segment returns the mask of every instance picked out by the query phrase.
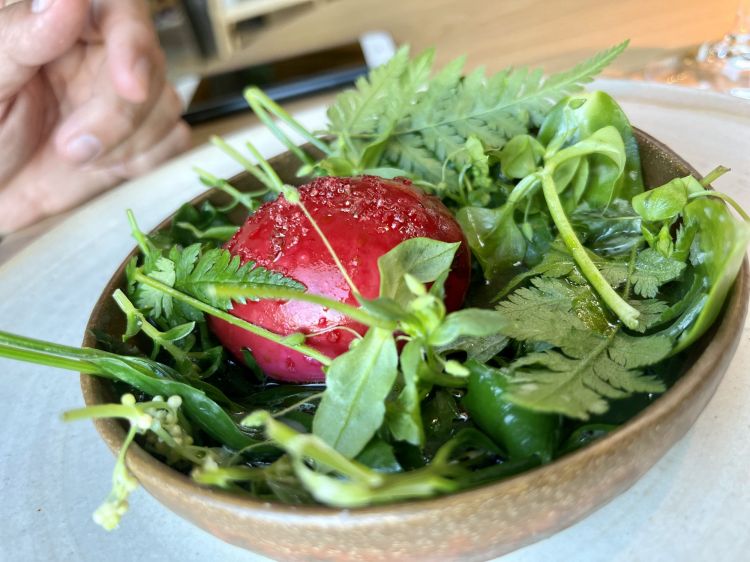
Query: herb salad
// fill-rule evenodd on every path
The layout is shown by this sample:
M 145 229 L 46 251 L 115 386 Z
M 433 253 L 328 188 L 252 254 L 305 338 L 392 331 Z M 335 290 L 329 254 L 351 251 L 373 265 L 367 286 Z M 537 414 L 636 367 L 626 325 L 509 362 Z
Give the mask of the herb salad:
M 489 77 L 478 71 L 465 75 L 459 60 L 433 75 L 431 52 L 410 59 L 406 50 L 335 100 L 326 130 L 313 135 L 257 89 L 245 93 L 254 111 L 301 161 L 300 184 L 318 176 L 404 178 L 449 208 L 472 254 L 472 284 L 464 309 L 445 308 L 446 283 L 461 244 L 416 235 L 378 256 L 378 293 L 366 298 L 354 290 L 357 306 L 309 291 L 293 276 L 223 247 L 239 230 L 228 215 L 243 206 L 252 218 L 263 205 L 288 205 L 309 219 L 309 237 L 319 237 L 337 266 L 336 237 L 352 234 L 328 232 L 300 190 L 284 184 L 250 144 L 248 156 L 218 138 L 214 141 L 259 180 L 259 190 L 243 194 L 225 181 L 199 170 L 203 182 L 228 194 L 231 204 L 181 208 L 169 229 L 147 236 L 130 220 L 142 255 L 128 264 L 126 289 L 112 295 L 128 321 L 122 343 L 102 335 L 100 349 L 76 349 L 0 332 L 0 355 L 112 378 L 123 395 L 120 404 L 94 406 L 65 414 L 68 419 L 112 417 L 128 420 L 130 429 L 115 469 L 112 493 L 95 516 L 107 529 L 117 525 L 135 483 L 125 468 L 124 453 L 133 439 L 198 482 L 273 501 L 353 507 L 442 494 L 493 481 L 553 460 L 607 433 L 667 389 L 681 368 L 682 353 L 698 340 L 716 318 L 742 262 L 750 236 L 747 214 L 725 195 L 705 188 L 726 170 L 719 168 L 702 180 L 685 176 L 645 192 L 636 140 L 626 116 L 609 95 L 580 88 L 625 48 L 622 44 L 568 71 L 545 79 L 537 72 L 509 69 Z M 298 301 L 338 311 L 363 327 L 348 333 L 352 344 L 333 358 L 314 346 L 315 331 L 275 332 L 237 316 L 239 305 L 262 301 Z M 267 378 L 249 348 L 238 357 L 227 353 L 210 327 L 215 318 L 319 362 L 326 385 L 279 384 Z M 286 137 L 284 126 L 307 138 L 309 146 L 299 148 Z

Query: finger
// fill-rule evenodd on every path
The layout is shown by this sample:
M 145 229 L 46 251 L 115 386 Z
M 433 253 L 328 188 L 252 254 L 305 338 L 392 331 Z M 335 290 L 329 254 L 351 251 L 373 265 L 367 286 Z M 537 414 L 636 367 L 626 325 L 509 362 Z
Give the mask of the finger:
M 69 209 L 118 184 L 123 180 L 135 177 L 152 169 L 164 161 L 186 149 L 189 143 L 190 133 L 188 126 L 180 121 L 167 135 L 145 152 L 115 168 L 90 167 L 83 169 L 60 159 L 53 147 L 49 145 L 39 151 L 32 161 L 0 190 L 0 236 L 14 232 L 47 217 Z
M 0 147 L 2 147 L 2 158 L 0 158 L 0 189 L 34 154 L 52 129 L 53 121 L 57 118 L 56 105 L 57 101 L 42 78 L 37 76 L 30 79 L 14 97 L 12 103 L 7 104 L 7 111 L 0 110 Z M 40 111 L 40 108 L 49 108 L 45 111 Z
M 0 190 L 0 235 L 9 234 L 43 219 L 71 208 L 89 199 L 95 195 L 117 184 L 121 179 L 107 170 L 84 170 L 59 158 L 50 144 L 39 151 L 31 161 Z
M 145 102 L 138 104 L 129 102 L 117 94 L 106 72 L 94 84 L 94 91 L 89 100 L 85 102 L 68 115 L 54 134 L 54 141 L 59 154 L 71 162 L 80 164 L 93 162 L 109 154 L 134 134 L 160 98 L 164 85 L 164 79 L 152 82 L 153 88 Z
M 10 4 L 0 9 L 0 102 L 8 100 L 33 76 L 37 68 L 61 56 L 77 41 L 87 21 L 88 15 L 89 0 L 34 0 Z
M 155 168 L 169 159 L 187 150 L 190 146 L 191 131 L 186 122 L 180 121 L 172 127 L 171 131 L 158 142 L 131 159 L 111 169 L 122 179 L 129 179 L 137 177 Z
M 106 48 L 109 71 L 117 93 L 126 100 L 136 103 L 144 102 L 153 88 L 152 82 L 164 73 L 164 58 L 145 2 L 138 0 L 94 0 L 94 25 L 101 36 Z
M 106 155 L 96 161 L 96 166 L 105 167 L 135 158 L 138 154 L 148 151 L 154 145 L 171 132 L 180 120 L 181 106 L 180 99 L 172 86 L 168 84 L 162 89 L 160 97 L 134 133 Z

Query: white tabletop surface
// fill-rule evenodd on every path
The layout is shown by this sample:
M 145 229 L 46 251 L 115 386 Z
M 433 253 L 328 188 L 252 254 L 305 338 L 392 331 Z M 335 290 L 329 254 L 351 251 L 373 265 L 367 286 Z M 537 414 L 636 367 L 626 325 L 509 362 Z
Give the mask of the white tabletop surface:
M 108 492 L 113 458 L 88 422 L 62 423 L 59 413 L 82 405 L 77 374 L 0 360 L 0 561 L 166 561 L 256 561 L 265 559 L 224 543 L 177 517 L 140 489 L 132 497 L 131 510 L 117 531 L 108 533 L 92 523 L 91 514 Z M 750 352 L 746 325 L 740 347 L 718 391 L 693 428 L 655 467 L 628 491 L 574 527 L 502 558 L 508 562 L 560 560 L 591 561 L 739 561 L 748 559 L 750 546 L 750 379 L 747 374 Z M 90 310 L 108 278 L 133 245 L 125 219 L 125 209 L 133 208 L 143 229 L 149 229 L 184 202 L 203 190 L 190 168 L 196 164 L 218 175 L 230 176 L 239 169 L 214 149 L 202 146 L 147 176 L 118 188 L 60 220 L 44 234 L 26 233 L 35 240 L 11 257 L 7 257 L 20 246 L 20 237 L 0 246 L 0 329 L 69 344 L 79 344 Z M 703 173 L 722 163 L 734 170 L 716 184 L 750 209 L 750 103 L 710 93 L 636 83 L 601 81 L 596 85 L 616 95 L 634 124 L 671 146 Z M 228 140 L 251 138 L 267 157 L 282 149 L 264 130 L 244 130 Z M 323 124 L 322 108 L 297 116 L 313 128 Z

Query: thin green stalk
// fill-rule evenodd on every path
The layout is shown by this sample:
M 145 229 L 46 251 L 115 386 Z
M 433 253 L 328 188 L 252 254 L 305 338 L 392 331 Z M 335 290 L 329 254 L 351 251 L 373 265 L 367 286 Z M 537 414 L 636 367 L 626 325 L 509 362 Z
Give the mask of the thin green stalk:
M 33 350 L 48 354 L 52 354 L 69 358 L 80 359 L 103 357 L 117 357 L 116 355 L 100 350 L 89 348 L 81 348 L 57 344 L 14 334 L 8 332 L 0 331 L 0 344 L 4 344 L 11 347 Z
M 233 201 L 219 209 L 223 211 L 229 211 L 237 204 L 241 204 L 249 211 L 254 211 L 260 205 L 259 198 L 268 193 L 269 189 L 266 187 L 262 189 L 250 192 L 241 192 L 226 180 L 217 177 L 197 166 L 192 168 L 199 176 L 200 180 L 206 185 L 223 192 L 230 196 Z
M 291 405 L 283 409 L 278 411 L 272 412 L 272 416 L 275 418 L 282 417 L 291 412 L 295 411 L 301 406 L 309 403 L 313 401 L 322 399 L 325 393 L 323 391 L 316 393 L 312 394 L 303 399 L 298 401 Z
M 136 420 L 144 415 L 137 407 L 121 404 L 100 404 L 72 410 L 63 413 L 63 421 L 74 421 L 86 419 L 117 418 L 127 419 L 132 421 Z
M 361 295 L 335 252 L 327 238 L 302 202 L 298 200 L 297 204 L 313 227 L 316 232 L 320 237 L 324 245 L 328 251 L 353 294 L 359 298 Z
M 736 201 L 725 193 L 714 191 L 704 191 L 706 192 L 695 193 L 688 196 L 688 200 L 694 200 L 703 197 L 714 197 L 722 200 L 731 206 L 741 217 L 745 222 L 750 222 L 750 217 Z
M 296 459 L 309 458 L 355 481 L 364 483 L 370 486 L 380 486 L 385 476 L 347 458 L 318 438 L 310 434 L 301 434 L 281 422 L 276 421 L 268 411 L 260 410 L 251 414 L 241 421 L 241 425 L 253 427 L 263 426 L 268 439 L 277 442 Z
M 257 179 L 272 191 L 279 191 L 277 186 L 259 169 L 257 165 L 253 163 L 223 139 L 217 136 L 212 136 L 210 140 L 212 144 L 216 146 L 240 164 Z
M 242 466 L 234 466 L 230 467 L 220 467 L 209 469 L 196 468 L 191 474 L 192 479 L 201 484 L 228 489 L 233 482 L 264 482 L 267 477 L 265 468 L 261 468 Z
M 371 327 L 378 327 L 388 330 L 396 330 L 397 323 L 376 317 L 359 308 L 319 295 L 282 287 L 238 287 L 219 284 L 214 285 L 213 289 L 216 295 L 231 298 L 242 297 L 268 299 L 293 300 L 302 301 L 320 305 L 338 311 L 356 321 Z
M 330 148 L 322 141 L 316 137 L 279 105 L 268 97 L 263 91 L 256 87 L 250 87 L 245 90 L 244 95 L 249 104 L 253 107 L 255 100 L 271 113 L 284 122 L 291 128 L 306 139 L 307 141 L 327 155 L 331 154 Z
M 0 356 L 9 359 L 52 367 L 89 374 L 100 374 L 100 370 L 94 365 L 84 361 L 54 356 L 36 351 L 21 349 L 0 344 Z
M 529 195 L 537 185 L 540 179 L 538 173 L 533 173 L 523 178 L 513 189 L 510 193 L 506 205 L 513 207 L 518 202 Z
M 271 189 L 277 192 L 282 192 L 285 185 L 276 172 L 253 144 L 250 141 L 246 142 L 246 147 L 257 161 L 260 167 L 272 186 Z
M 724 166 L 718 166 L 710 172 L 699 182 L 704 188 L 708 187 L 711 183 L 731 170 Z
M 132 209 L 128 209 L 126 212 L 132 235 L 136 241 L 142 253 L 147 256 L 150 256 L 151 246 L 146 237 L 139 227 Z
M 291 140 L 269 115 L 265 108 L 256 97 L 249 95 L 246 90 L 245 97 L 251 108 L 256 115 L 276 137 L 280 141 L 284 144 L 288 150 L 295 154 L 300 161 L 304 164 L 310 166 L 314 165 L 315 161 L 305 152 Z
M 318 361 L 325 366 L 331 365 L 332 360 L 314 348 L 304 345 L 290 345 L 284 336 L 279 335 L 250 323 L 202 302 L 154 279 L 144 274 L 138 270 L 134 276 L 136 280 L 206 313 L 268 340 L 308 356 Z
M 606 304 L 628 328 L 635 329 L 639 326 L 640 312 L 625 301 L 609 284 L 591 259 L 575 233 L 562 206 L 551 171 L 542 172 L 542 189 L 551 216 L 564 242 L 584 276 Z

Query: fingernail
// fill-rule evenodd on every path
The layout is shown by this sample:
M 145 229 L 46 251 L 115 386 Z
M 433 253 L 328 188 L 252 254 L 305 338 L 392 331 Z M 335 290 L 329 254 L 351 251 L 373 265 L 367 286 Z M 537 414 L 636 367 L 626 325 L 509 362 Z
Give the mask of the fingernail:
M 31 13 L 40 13 L 44 11 L 50 7 L 54 0 L 32 0 L 31 7 Z
M 88 134 L 84 134 L 68 142 L 65 148 L 66 156 L 71 160 L 77 163 L 82 164 L 89 162 L 98 156 L 102 149 L 101 142 L 95 136 Z

